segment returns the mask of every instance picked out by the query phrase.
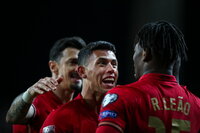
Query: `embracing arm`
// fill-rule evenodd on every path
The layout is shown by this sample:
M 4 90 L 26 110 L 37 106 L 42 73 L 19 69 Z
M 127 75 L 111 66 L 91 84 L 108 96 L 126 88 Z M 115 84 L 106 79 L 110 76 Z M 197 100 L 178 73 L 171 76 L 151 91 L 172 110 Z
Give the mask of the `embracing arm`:
M 34 98 L 27 98 L 27 95 L 29 95 L 27 91 L 23 93 L 16 97 L 12 103 L 6 115 L 6 121 L 7 123 L 16 124 L 22 124 L 27 123 L 30 118 L 34 115 L 34 109 L 31 104 L 33 99 Z M 26 97 L 27 101 L 23 100 L 26 99 L 23 97 Z
M 49 77 L 45 77 L 47 78 L 41 79 L 32 86 L 26 90 L 26 91 L 15 98 L 8 111 L 6 115 L 6 121 L 7 123 L 16 124 L 24 124 L 26 123 L 34 116 L 35 110 L 34 106 L 32 105 L 33 99 L 39 95 L 49 91 L 57 89 L 57 86 L 60 81 L 62 81 L 62 78 L 54 79 Z

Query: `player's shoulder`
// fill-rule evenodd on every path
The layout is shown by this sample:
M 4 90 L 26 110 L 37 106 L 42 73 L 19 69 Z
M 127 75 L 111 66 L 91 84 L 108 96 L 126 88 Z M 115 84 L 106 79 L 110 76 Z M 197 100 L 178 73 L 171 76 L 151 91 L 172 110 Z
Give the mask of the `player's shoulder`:
M 137 91 L 138 86 L 136 82 L 132 83 L 123 85 L 118 85 L 113 88 L 110 90 L 108 91 L 110 92 L 114 92 L 112 93 L 117 92 L 121 93 L 125 92 L 130 91 L 135 91 L 133 90 Z
M 141 99 L 140 98 L 145 96 L 145 90 L 144 92 L 142 88 L 141 90 L 141 88 L 140 84 L 139 84 L 136 82 L 132 83 L 123 85 L 118 85 L 112 89 L 107 92 L 105 97 L 117 99 L 122 99 L 127 100 L 127 98 L 130 98 L 135 97 L 137 100 L 137 98 Z
M 51 119 L 57 120 L 61 119 L 60 120 L 64 118 L 68 118 L 68 119 L 72 116 L 73 116 L 74 113 L 76 109 L 75 107 L 80 106 L 77 104 L 79 100 L 73 100 L 69 102 L 62 105 L 56 109 L 51 112 L 48 117 Z
M 131 84 L 118 85 L 117 85 L 111 90 L 118 89 L 123 89 L 132 88 L 133 87 L 132 84 L 134 83 L 129 83 Z
M 71 101 L 68 101 L 70 102 L 63 104 L 65 105 L 60 106 L 60 107 L 57 111 L 61 112 L 62 111 L 68 111 L 69 113 L 69 111 L 77 109 L 77 106 L 80 106 L 82 101 L 82 99 L 75 99 Z
M 197 95 L 190 91 L 186 85 L 180 85 L 187 95 L 191 97 L 189 98 L 192 98 L 198 101 L 200 101 L 200 99 Z
M 44 122 L 42 127 L 41 130 L 44 131 L 49 130 L 47 131 L 55 130 L 55 127 L 60 129 L 60 127 L 62 127 L 64 125 L 68 125 L 68 119 L 69 121 L 71 114 L 70 116 L 70 112 L 66 110 L 67 108 L 66 109 L 66 104 L 63 105 L 54 110 L 49 114 Z
M 46 93 L 39 95 L 35 98 L 33 102 L 35 103 L 42 104 L 50 102 L 54 99 L 52 98 L 53 96 L 52 92 L 46 92 Z M 49 102 L 46 102 L 47 101 Z

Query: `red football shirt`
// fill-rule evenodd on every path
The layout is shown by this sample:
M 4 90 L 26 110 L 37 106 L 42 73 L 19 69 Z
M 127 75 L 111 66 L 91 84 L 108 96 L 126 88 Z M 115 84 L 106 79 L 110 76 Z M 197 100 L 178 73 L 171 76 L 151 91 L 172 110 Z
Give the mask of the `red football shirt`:
M 46 93 L 39 95 L 34 99 L 33 104 L 36 111 L 34 115 L 33 119 L 31 119 L 29 124 L 28 124 L 27 128 L 23 125 L 13 125 L 13 133 L 20 133 L 22 130 L 22 128 L 28 132 L 29 130 L 32 133 L 38 133 L 44 121 L 48 115 L 51 111 L 57 108 L 61 105 L 63 105 L 63 104 L 59 98 L 52 92 L 51 91 Z M 27 132 L 22 132 L 25 133 Z
M 89 107 L 87 103 L 85 101 L 80 94 L 75 98 L 75 99 L 64 105 L 60 107 L 56 110 L 51 113 L 50 114 L 45 121 L 40 131 L 42 133 L 95 133 L 98 123 L 98 115 L 93 108 Z
M 29 133 L 29 129 L 27 125 L 14 124 L 13 126 L 12 124 L 12 133 Z
M 106 95 L 103 101 L 99 117 L 99 121 L 103 123 L 108 124 L 107 122 L 113 123 L 117 125 L 126 133 L 134 133 L 132 132 L 141 133 L 173 133 L 177 132 L 184 133 L 188 132 L 193 133 L 200 133 L 200 99 L 191 93 L 184 87 L 179 85 L 176 80 L 174 76 L 162 74 L 150 73 L 142 76 L 137 82 L 130 84 L 126 85 L 118 86 L 110 90 Z M 107 127 L 102 125 L 98 127 L 100 133 L 102 129 Z

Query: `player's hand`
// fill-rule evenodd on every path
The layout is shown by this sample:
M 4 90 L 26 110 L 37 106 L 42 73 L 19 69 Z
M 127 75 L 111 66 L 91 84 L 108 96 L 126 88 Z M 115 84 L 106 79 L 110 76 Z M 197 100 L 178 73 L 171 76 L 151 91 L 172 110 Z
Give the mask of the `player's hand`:
M 56 79 L 54 79 L 50 77 L 46 77 L 41 79 L 29 88 L 28 88 L 27 92 L 29 93 L 32 98 L 36 97 L 37 95 L 42 94 L 46 92 L 56 90 L 58 86 L 58 85 L 63 79 L 63 77 L 59 77 Z

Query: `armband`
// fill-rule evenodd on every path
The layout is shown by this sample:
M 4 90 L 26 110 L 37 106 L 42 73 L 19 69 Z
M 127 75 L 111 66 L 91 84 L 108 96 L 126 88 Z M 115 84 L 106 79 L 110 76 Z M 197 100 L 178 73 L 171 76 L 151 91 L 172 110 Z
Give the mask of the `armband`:
M 31 95 L 28 91 L 28 90 L 24 92 L 22 96 L 22 100 L 27 103 L 32 103 L 33 99 L 32 100 Z

